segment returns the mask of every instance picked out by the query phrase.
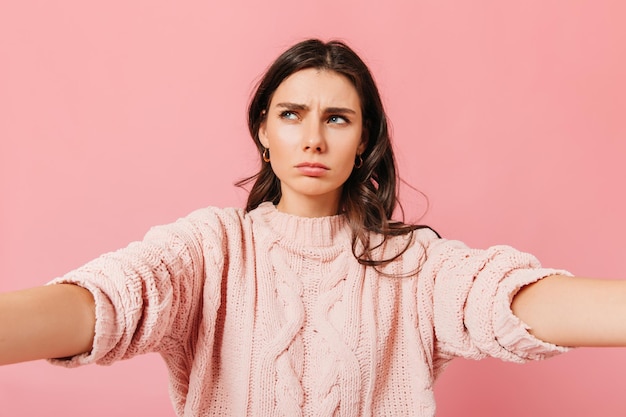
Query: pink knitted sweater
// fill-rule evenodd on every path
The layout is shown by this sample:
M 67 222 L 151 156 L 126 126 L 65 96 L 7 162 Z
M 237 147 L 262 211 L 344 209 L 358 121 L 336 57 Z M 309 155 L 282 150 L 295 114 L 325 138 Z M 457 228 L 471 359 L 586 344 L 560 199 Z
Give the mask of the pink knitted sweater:
M 416 232 L 409 250 L 385 270 L 393 275 L 419 271 L 407 278 L 389 277 L 357 263 L 351 252 L 351 235 L 343 216 L 302 218 L 278 212 L 272 204 L 266 202 L 249 214 L 239 209 L 201 209 L 171 225 L 153 228 L 144 239 L 119 251 L 105 255 L 53 282 L 72 282 L 91 290 L 96 300 L 96 329 L 93 350 L 88 354 L 54 362 L 70 366 L 89 363 L 107 364 L 146 352 L 160 352 L 169 369 L 171 398 L 178 416 L 434 416 L 433 382 L 446 363 L 455 356 L 477 359 L 490 356 L 518 362 L 545 358 L 566 350 L 534 339 L 510 310 L 511 296 L 522 286 L 559 271 L 541 269 L 536 259 L 504 245 L 484 250 L 470 249 L 460 242 L 441 239 L 428 229 Z M 407 243 L 408 236 L 393 239 L 383 250 L 389 256 Z

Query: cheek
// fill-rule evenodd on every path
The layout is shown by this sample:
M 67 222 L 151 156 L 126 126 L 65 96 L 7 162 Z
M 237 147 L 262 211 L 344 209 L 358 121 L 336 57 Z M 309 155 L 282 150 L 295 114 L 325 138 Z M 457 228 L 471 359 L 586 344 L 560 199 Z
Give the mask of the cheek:
M 288 159 L 294 152 L 291 145 L 288 140 L 284 140 L 281 136 L 277 136 L 270 139 L 270 151 L 273 156 L 273 161 L 279 164 Z
M 301 134 L 300 130 L 301 128 L 297 125 L 282 124 L 275 127 L 274 132 L 274 139 L 285 145 L 291 145 L 295 143 L 299 139 Z
M 341 163 L 341 169 L 343 176 L 347 179 L 351 173 L 354 167 L 355 158 L 357 151 L 354 146 L 350 146 L 350 147 L 343 150 L 342 155 L 343 155 Z

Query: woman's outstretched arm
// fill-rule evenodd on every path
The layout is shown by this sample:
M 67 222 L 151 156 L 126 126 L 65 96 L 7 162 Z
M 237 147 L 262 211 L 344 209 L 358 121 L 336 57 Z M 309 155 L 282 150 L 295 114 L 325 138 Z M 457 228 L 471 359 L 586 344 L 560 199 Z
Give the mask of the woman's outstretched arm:
M 563 346 L 607 346 L 626 346 L 626 280 L 604 280 L 558 276 L 547 277 L 523 288 L 517 293 L 512 302 L 513 313 L 529 326 L 532 334 L 541 340 Z
M 39 359 L 67 357 L 91 351 L 94 336 L 95 320 L 95 306 L 93 297 L 89 291 L 76 285 L 66 284 L 59 284 L 0 294 L 0 365 Z

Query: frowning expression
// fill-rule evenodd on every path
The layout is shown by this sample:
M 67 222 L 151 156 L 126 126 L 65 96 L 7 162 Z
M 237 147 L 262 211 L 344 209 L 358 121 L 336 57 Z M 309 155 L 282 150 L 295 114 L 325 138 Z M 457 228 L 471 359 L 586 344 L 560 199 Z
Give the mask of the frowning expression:
M 279 210 L 299 215 L 314 216 L 336 214 L 339 208 L 341 189 L 354 168 L 355 157 L 363 152 L 366 145 L 363 139 L 363 123 L 359 95 L 349 79 L 337 72 L 312 68 L 299 71 L 286 78 L 275 91 L 259 132 L 259 140 L 269 151 L 272 169 L 281 182 L 282 197 L 278 205 Z

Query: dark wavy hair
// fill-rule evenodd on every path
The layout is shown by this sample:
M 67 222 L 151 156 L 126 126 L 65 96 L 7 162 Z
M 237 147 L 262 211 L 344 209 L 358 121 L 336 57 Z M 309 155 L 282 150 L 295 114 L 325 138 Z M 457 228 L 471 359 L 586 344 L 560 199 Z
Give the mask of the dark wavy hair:
M 262 158 L 264 148 L 259 139 L 259 129 L 266 116 L 273 94 L 281 83 L 289 76 L 301 70 L 311 68 L 333 71 L 347 77 L 355 88 L 360 98 L 363 120 L 363 129 L 367 145 L 362 155 L 363 163 L 361 167 L 353 170 L 342 189 L 340 209 L 346 217 L 352 232 L 352 251 L 359 263 L 372 266 L 382 266 L 401 256 L 413 239 L 408 239 L 405 249 L 391 258 L 374 259 L 373 252 L 384 244 L 389 237 L 410 234 L 415 230 L 427 226 L 413 225 L 390 220 L 397 205 L 398 179 L 395 159 L 391 145 L 387 119 L 377 87 L 367 66 L 357 54 L 343 42 L 336 40 L 324 42 L 314 38 L 296 44 L 280 55 L 268 69 L 258 84 L 248 108 L 248 128 Z M 242 187 L 254 181 L 245 209 L 251 211 L 267 200 L 277 205 L 281 197 L 280 182 L 269 165 L 261 161 L 261 170 L 254 175 L 239 181 L 236 185 Z M 371 240 L 371 232 L 382 236 L 374 245 Z

